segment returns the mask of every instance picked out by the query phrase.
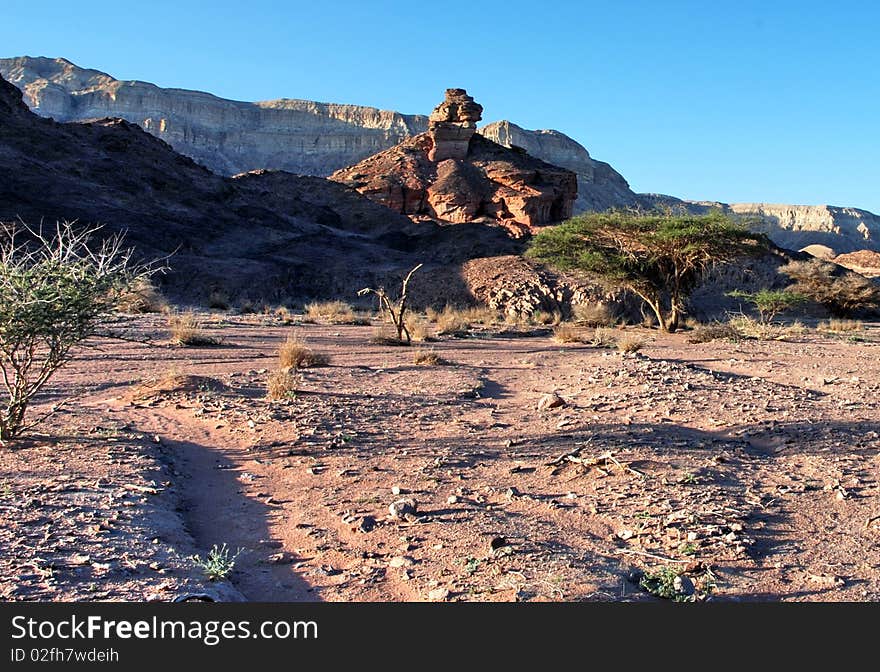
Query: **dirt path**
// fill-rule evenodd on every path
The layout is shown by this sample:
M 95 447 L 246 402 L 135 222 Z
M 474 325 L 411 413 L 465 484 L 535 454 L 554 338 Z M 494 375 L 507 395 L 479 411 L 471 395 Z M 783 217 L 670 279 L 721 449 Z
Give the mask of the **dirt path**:
M 214 430 L 205 422 L 194 422 L 191 410 L 174 408 L 153 408 L 148 411 L 140 409 L 128 415 L 140 431 L 159 437 L 185 479 L 176 485 L 181 494 L 183 518 L 198 547 L 207 554 L 214 545 L 227 544 L 232 551 L 243 550 L 237 559 L 232 581 L 248 600 L 283 602 L 315 599 L 308 587 L 292 570 L 290 562 L 276 557 L 284 553 L 283 544 L 273 538 L 270 528 L 282 514 L 277 499 L 266 492 L 254 492 L 249 487 L 256 478 L 245 469 L 250 458 L 247 449 L 230 440 L 228 434 Z

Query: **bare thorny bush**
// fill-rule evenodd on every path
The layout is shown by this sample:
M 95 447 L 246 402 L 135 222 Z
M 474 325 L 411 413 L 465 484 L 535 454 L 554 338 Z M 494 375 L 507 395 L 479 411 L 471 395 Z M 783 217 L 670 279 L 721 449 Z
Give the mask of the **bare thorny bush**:
M 75 347 L 97 334 L 110 317 L 120 297 L 134 285 L 145 281 L 160 269 L 132 263 L 132 250 L 123 247 L 123 237 L 118 235 L 96 241 L 95 236 L 100 227 L 78 227 L 75 222 L 59 222 L 54 226 L 33 228 L 22 222 L 2 224 L 0 235 L 0 372 L 3 386 L 0 390 L 0 445 L 4 445 L 47 416 L 24 422 L 28 405 L 56 371 L 71 359 Z

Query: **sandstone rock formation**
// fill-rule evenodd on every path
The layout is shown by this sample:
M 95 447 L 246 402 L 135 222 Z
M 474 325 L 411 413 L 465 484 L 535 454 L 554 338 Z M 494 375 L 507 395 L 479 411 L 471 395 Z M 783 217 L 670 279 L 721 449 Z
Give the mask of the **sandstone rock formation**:
M 584 147 L 566 135 L 554 130 L 526 130 L 509 121 L 500 121 L 488 124 L 477 131 L 485 137 L 505 147 L 521 147 L 531 155 L 554 165 L 571 170 L 577 174 L 578 196 L 573 208 L 575 214 L 591 211 L 600 211 L 617 207 L 640 207 L 639 196 L 633 192 L 624 178 L 608 164 L 594 159 Z
M 429 118 L 428 134 L 433 144 L 428 153 L 429 160 L 436 163 L 449 159 L 466 159 L 470 141 L 476 130 L 476 122 L 482 118 L 482 106 L 478 104 L 462 89 L 447 89 L 445 100 L 435 108 Z
M 524 150 L 505 148 L 473 132 L 482 110 L 462 89 L 449 89 L 445 101 L 432 113 L 430 130 L 334 174 L 330 178 L 354 188 L 370 198 L 394 210 L 408 215 L 425 217 L 448 223 L 479 222 L 502 225 L 516 237 L 537 227 L 569 218 L 577 191 L 576 176 L 572 172 L 549 164 L 528 155 Z
M 854 252 L 837 256 L 833 261 L 837 264 L 854 271 L 866 277 L 873 278 L 880 278 L 880 252 L 865 250 Z

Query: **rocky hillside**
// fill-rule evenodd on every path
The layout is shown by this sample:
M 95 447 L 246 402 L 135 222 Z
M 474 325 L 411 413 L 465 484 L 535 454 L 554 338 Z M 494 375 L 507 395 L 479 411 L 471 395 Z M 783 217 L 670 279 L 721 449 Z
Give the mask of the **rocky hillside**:
M 230 295 L 278 302 L 287 298 L 354 297 L 356 290 L 367 284 L 387 282 L 420 261 L 428 265 L 423 277 L 436 283 L 421 289 L 423 301 L 434 300 L 433 291 L 453 301 L 466 301 L 471 294 L 457 275 L 457 264 L 474 257 L 516 252 L 515 244 L 500 229 L 474 224 L 443 228 L 431 222 L 415 223 L 342 185 L 324 179 L 263 171 L 230 178 L 216 175 L 129 122 L 113 119 L 63 124 L 34 115 L 22 101 L 19 89 L 0 79 L 0 222 L 20 217 L 31 223 L 69 219 L 105 224 L 105 231 L 127 231 L 127 238 L 144 258 L 168 255 L 172 273 L 161 279 L 172 296 L 202 302 L 212 290 L 221 289 Z
M 463 89 L 448 89 L 445 100 L 431 113 L 428 131 L 332 175 L 332 179 L 354 188 L 366 196 L 400 213 L 428 218 L 445 223 L 477 222 L 502 226 L 516 238 L 538 227 L 570 218 L 577 193 L 576 175 L 572 172 L 544 162 L 531 156 L 522 149 L 504 147 L 476 133 L 476 122 L 481 119 L 482 109 Z
M 25 103 L 37 114 L 65 122 L 116 116 L 138 125 L 213 171 L 226 176 L 257 169 L 274 169 L 308 175 L 327 176 L 429 129 L 426 115 L 408 115 L 367 107 L 288 99 L 252 103 L 227 100 L 203 92 L 161 88 L 146 82 L 117 80 L 100 71 L 81 68 L 64 59 L 21 57 L 0 60 L 0 75 L 23 90 Z M 637 199 L 621 175 L 605 163 L 594 160 L 583 146 L 558 131 L 528 131 L 508 121 L 488 123 L 480 132 L 505 147 L 518 146 L 547 162 L 576 172 L 579 192 L 574 212 L 635 205 Z
M 704 201 L 690 201 L 659 194 L 641 194 L 640 198 L 645 208 L 660 207 L 682 208 L 692 212 L 704 212 L 711 208 L 718 208 L 747 220 L 752 228 L 766 233 L 776 244 L 789 249 L 798 250 L 813 246 L 829 247 L 830 256 L 861 250 L 880 251 L 880 217 L 868 211 L 854 208 L 825 205 L 798 205 L 755 203 L 727 203 Z
M 639 196 L 632 191 L 624 178 L 608 164 L 592 158 L 586 148 L 564 134 L 554 130 L 526 130 L 509 121 L 500 121 L 488 124 L 479 129 L 479 133 L 498 144 L 508 147 L 521 147 L 531 155 L 554 165 L 569 169 L 577 174 L 578 196 L 573 209 L 575 214 L 590 211 L 599 211 L 617 207 L 640 207 Z

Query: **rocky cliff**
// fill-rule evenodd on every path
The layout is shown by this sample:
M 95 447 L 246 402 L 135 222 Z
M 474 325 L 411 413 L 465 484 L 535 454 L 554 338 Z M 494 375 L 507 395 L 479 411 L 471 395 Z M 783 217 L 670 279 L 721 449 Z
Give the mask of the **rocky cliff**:
M 633 192 L 624 178 L 607 163 L 594 160 L 583 146 L 564 134 L 554 130 L 526 130 L 509 121 L 500 121 L 488 124 L 477 131 L 485 137 L 505 147 L 521 147 L 531 155 L 550 163 L 573 171 L 577 174 L 578 196 L 573 209 L 575 214 L 590 211 L 599 211 L 617 207 L 638 207 L 640 203 L 638 195 Z
M 103 72 L 81 68 L 64 59 L 20 57 L 0 60 L 0 75 L 21 89 L 28 106 L 39 115 L 63 122 L 109 117 L 118 117 L 134 123 L 167 142 L 178 151 L 220 174 L 231 175 L 256 169 L 276 169 L 308 175 L 325 175 L 389 147 L 427 128 L 427 118 L 355 105 L 328 104 L 304 100 L 285 99 L 253 103 L 227 100 L 203 92 L 161 88 L 146 82 L 117 80 Z
M 474 257 L 516 253 L 515 243 L 498 228 L 476 225 L 443 227 L 431 222 L 416 223 L 340 184 L 321 178 L 300 176 L 277 171 L 259 171 L 232 178 L 216 175 L 131 123 L 117 119 L 64 124 L 36 116 L 23 104 L 20 91 L 0 78 L 0 223 L 21 218 L 33 224 L 65 219 L 102 224 L 106 233 L 123 231 L 140 258 L 168 257 L 172 272 L 160 279 L 173 297 L 203 302 L 211 291 L 219 288 L 231 296 L 278 302 L 289 298 L 340 297 L 351 300 L 362 286 L 389 283 L 417 263 L 425 262 L 424 279 L 435 280 L 435 287 L 421 286 L 418 297 L 423 301 L 467 301 L 471 295 L 456 272 L 459 264 Z
M 503 147 L 474 132 L 483 109 L 462 89 L 449 89 L 443 102 L 434 109 L 428 131 L 332 175 L 331 179 L 352 187 L 375 201 L 403 214 L 425 217 L 445 223 L 477 222 L 500 225 L 517 238 L 534 229 L 570 217 L 577 190 L 575 173 L 534 158 L 521 149 Z
M 691 201 L 660 194 L 639 194 L 643 208 L 665 207 L 703 213 L 711 208 L 717 208 L 745 220 L 752 229 L 766 233 L 777 245 L 792 250 L 799 250 L 812 246 L 823 246 L 829 248 L 831 256 L 861 250 L 880 251 L 880 217 L 868 211 L 854 208 L 824 205 L 798 205 L 755 203 L 726 203 L 710 201 Z
M 230 101 L 203 92 L 161 88 L 145 82 L 117 80 L 100 71 L 81 68 L 64 59 L 21 57 L 0 60 L 0 75 L 23 90 L 25 103 L 37 114 L 64 122 L 116 116 L 138 125 L 171 145 L 174 149 L 220 174 L 232 175 L 257 169 L 274 169 L 309 175 L 325 176 L 428 130 L 428 116 L 408 115 L 368 107 L 286 99 L 253 103 Z M 559 131 L 529 131 L 507 121 L 490 123 L 478 132 L 506 147 L 519 146 L 541 160 L 573 171 L 578 175 L 579 195 L 574 207 L 575 212 L 633 205 L 635 197 L 622 177 L 607 164 L 592 159 L 586 149 Z

